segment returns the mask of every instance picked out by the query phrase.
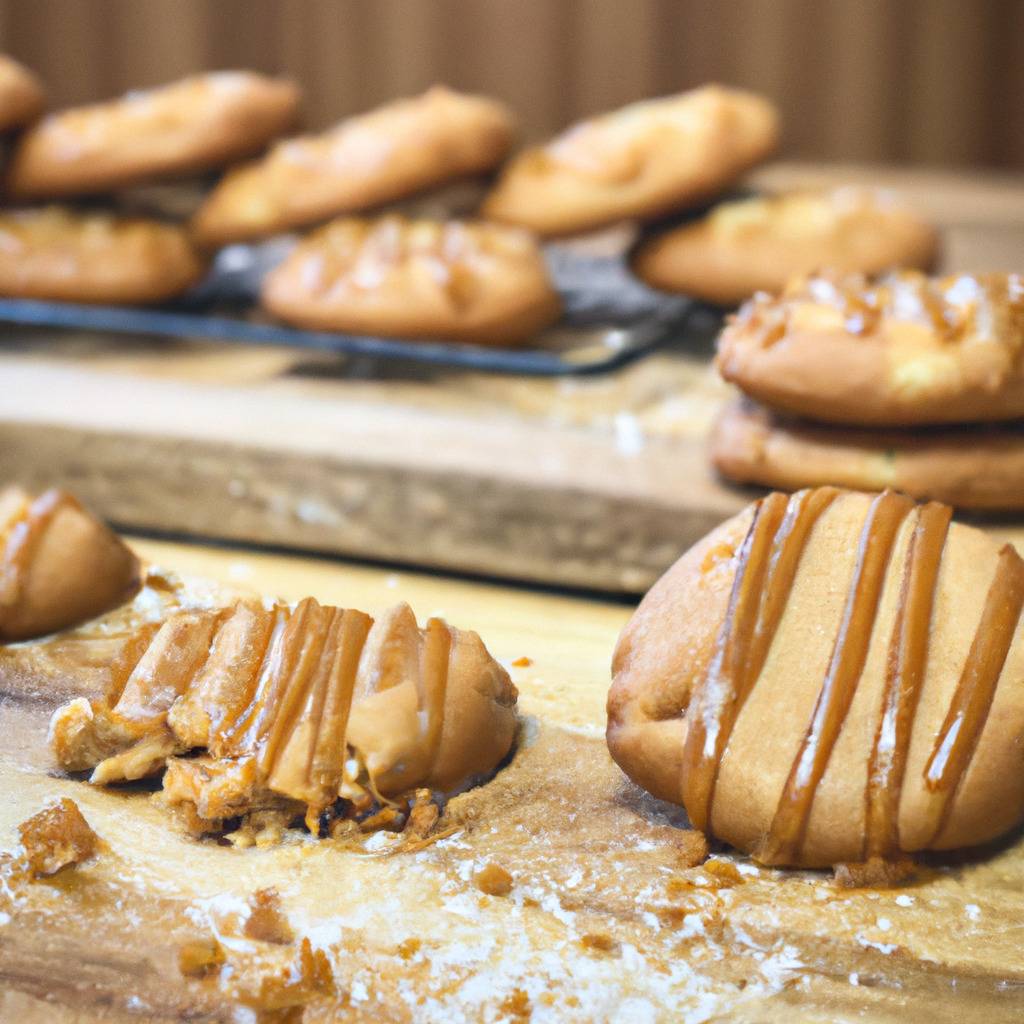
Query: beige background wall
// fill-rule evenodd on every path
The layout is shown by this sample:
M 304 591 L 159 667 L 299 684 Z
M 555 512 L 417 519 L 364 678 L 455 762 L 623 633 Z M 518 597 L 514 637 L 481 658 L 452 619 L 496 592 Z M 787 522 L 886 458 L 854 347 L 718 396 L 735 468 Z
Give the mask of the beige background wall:
M 307 89 L 306 120 L 314 126 L 437 81 L 503 96 L 519 108 L 530 136 L 546 134 L 574 117 L 638 98 L 716 79 L 761 89 L 779 102 L 785 114 L 787 156 L 1024 168 L 1024 0 L 0 0 L 0 46 L 43 74 L 57 105 L 98 99 L 134 86 L 152 85 L 201 68 L 245 66 L 292 75 Z

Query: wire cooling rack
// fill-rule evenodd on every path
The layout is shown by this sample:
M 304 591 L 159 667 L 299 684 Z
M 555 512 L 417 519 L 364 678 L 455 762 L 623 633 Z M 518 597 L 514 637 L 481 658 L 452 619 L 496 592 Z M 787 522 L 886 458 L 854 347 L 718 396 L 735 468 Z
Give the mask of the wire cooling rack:
M 0 323 L 136 336 L 200 340 L 247 345 L 278 346 L 432 366 L 534 376 L 560 376 L 594 374 L 614 370 L 685 334 L 698 304 L 684 297 L 668 296 L 648 288 L 630 275 L 621 256 L 585 255 L 568 246 L 549 245 L 546 255 L 554 284 L 563 299 L 564 315 L 558 324 L 541 334 L 531 347 L 506 349 L 433 341 L 423 341 L 298 330 L 252 318 L 259 279 L 284 254 L 280 245 L 265 246 L 232 246 L 220 253 L 208 278 L 172 307 L 152 309 L 89 305 L 22 299 L 0 299 Z

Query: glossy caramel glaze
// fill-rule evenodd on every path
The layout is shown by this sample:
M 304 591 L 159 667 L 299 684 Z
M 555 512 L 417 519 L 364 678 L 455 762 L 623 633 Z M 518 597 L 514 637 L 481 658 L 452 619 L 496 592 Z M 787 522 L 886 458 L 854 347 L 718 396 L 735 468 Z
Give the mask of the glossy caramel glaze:
M 80 624 L 128 600 L 139 585 L 139 563 L 121 540 L 92 516 L 68 493 L 54 488 L 34 498 L 22 489 L 11 487 L 0 494 L 0 642 L 23 640 Z
M 713 535 L 669 573 L 624 633 L 615 658 L 615 682 L 609 700 L 609 742 L 613 755 L 630 775 L 658 795 L 681 802 L 694 826 L 732 841 L 764 864 L 801 866 L 899 861 L 911 852 L 981 843 L 1004 833 L 1021 819 L 1019 786 L 1006 775 L 1014 760 L 1020 697 L 1016 675 L 1005 672 L 1024 606 L 1024 563 L 1012 547 L 999 548 L 958 525 L 956 556 L 943 577 L 952 511 L 937 503 L 920 506 L 891 490 L 872 497 L 829 487 L 786 495 L 774 493 L 753 506 L 731 548 Z M 951 607 L 949 588 L 963 586 L 972 597 Z M 979 553 L 978 567 L 965 567 L 963 553 L 969 543 Z M 656 624 L 667 612 L 678 627 L 661 635 Z M 697 595 L 678 600 L 671 586 L 697 589 Z M 1002 713 L 989 715 L 1000 692 Z
M 915 270 L 888 274 L 873 285 L 864 275 L 818 274 L 793 281 L 779 299 L 762 293 L 745 305 L 734 320 L 738 329 L 751 330 L 766 347 L 784 338 L 796 306 L 815 305 L 839 312 L 845 331 L 861 338 L 877 333 L 885 321 L 915 325 L 929 329 L 938 343 L 981 341 L 998 341 L 1018 351 L 1024 344 L 1024 276 L 1013 274 L 956 275 L 933 279 Z
M 53 716 L 49 738 L 61 766 L 72 771 L 92 769 L 92 782 L 107 783 L 155 774 L 166 768 L 163 792 L 170 803 L 183 808 L 197 831 L 215 831 L 225 821 L 259 810 L 276 810 L 294 818 L 304 811 L 308 827 L 318 832 L 323 812 L 359 815 L 422 787 L 451 794 L 491 774 L 511 747 L 516 726 L 516 692 L 505 672 L 488 654 L 476 634 L 456 631 L 434 618 L 420 631 L 408 605 L 399 605 L 376 621 L 361 611 L 325 606 L 308 597 L 294 607 L 244 600 L 224 609 L 183 610 L 140 630 L 111 675 L 107 697 L 99 702 L 77 697 Z
M 909 547 L 905 572 L 887 663 L 883 705 L 868 769 L 866 854 L 868 859 L 895 854 L 899 848 L 897 821 L 899 802 L 913 722 L 924 674 L 935 592 L 941 559 L 952 511 L 948 506 L 931 502 L 921 510 Z

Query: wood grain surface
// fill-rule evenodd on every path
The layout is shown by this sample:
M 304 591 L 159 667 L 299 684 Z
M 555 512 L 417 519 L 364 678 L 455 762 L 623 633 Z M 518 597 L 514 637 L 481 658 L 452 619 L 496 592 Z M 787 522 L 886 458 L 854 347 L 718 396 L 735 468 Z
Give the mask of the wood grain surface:
M 0 354 L 0 477 L 39 487 L 63 482 L 110 520 L 130 528 L 267 544 L 483 575 L 631 593 L 643 591 L 689 544 L 746 503 L 754 493 L 722 485 L 706 464 L 703 438 L 727 390 L 709 367 L 712 338 L 699 332 L 618 373 L 593 379 L 537 380 L 407 369 L 277 350 L 97 337 L 67 338 L 7 328 Z M 777 165 L 758 172 L 753 183 L 775 188 L 872 181 L 896 188 L 941 224 L 947 270 L 1019 269 L 1024 246 L 1024 185 L 1019 178 L 812 165 Z
M 139 553 L 159 566 L 295 599 L 310 593 L 325 601 L 376 611 L 399 599 L 410 600 L 420 617 L 441 613 L 458 625 L 476 629 L 514 676 L 526 725 L 518 754 L 493 781 L 450 802 L 448 813 L 456 834 L 418 853 L 404 853 L 388 836 L 357 847 L 295 835 L 276 847 L 238 849 L 181 835 L 144 787 L 95 788 L 54 771 L 45 737 L 50 708 L 83 685 L 67 673 L 43 687 L 9 669 L 29 652 L 10 647 L 0 662 L 0 857 L 17 846 L 16 825 L 60 795 L 73 798 L 106 845 L 94 860 L 45 881 L 0 887 L 0 1020 L 29 1024 L 164 1022 L 462 1022 L 662 1021 L 854 1024 L 1014 1024 L 1024 1011 L 1024 967 L 1018 934 L 1024 907 L 1024 849 L 1019 838 L 970 858 L 931 864 L 903 888 L 883 890 L 841 888 L 826 873 L 767 871 L 723 850 L 715 858 L 720 875 L 692 862 L 681 817 L 629 786 L 606 752 L 603 730 L 610 652 L 630 609 L 624 605 L 306 558 L 131 540 Z M 291 971 L 297 947 L 247 939 L 241 928 L 254 890 L 275 886 L 297 939 L 306 938 L 330 960 L 334 983 L 301 1008 L 254 1010 L 263 981 Z M 216 938 L 225 946 L 228 968 L 203 979 L 184 977 L 177 966 L 181 946 Z M 508 896 L 482 893 L 475 878 L 489 864 L 513 875 Z

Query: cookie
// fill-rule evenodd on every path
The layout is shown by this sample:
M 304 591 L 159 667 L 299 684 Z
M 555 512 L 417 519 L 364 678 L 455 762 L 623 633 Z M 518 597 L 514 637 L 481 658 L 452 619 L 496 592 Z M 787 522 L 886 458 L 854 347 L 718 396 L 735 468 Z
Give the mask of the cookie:
M 1002 836 L 1024 821 L 1024 774 L 1019 771 L 1020 737 L 1024 728 L 1024 563 L 1014 549 L 975 529 L 950 521 L 950 508 L 936 503 L 920 506 L 893 491 L 873 495 L 822 487 L 790 496 L 774 493 L 713 531 L 679 560 L 647 595 L 617 643 L 608 708 L 608 742 L 612 755 L 629 776 L 657 796 L 684 806 L 693 825 L 769 864 L 808 867 L 897 860 L 918 852 L 975 846 Z
M 546 236 L 571 234 L 629 219 L 646 220 L 706 200 L 727 188 L 745 171 L 766 157 L 776 146 L 779 117 L 770 102 L 752 93 L 718 86 L 707 86 L 687 93 L 641 102 L 577 124 L 544 146 L 525 150 L 506 168 L 481 210 L 488 218 L 520 225 Z
M 41 83 L 35 74 L 8 56 L 0 54 L 0 132 L 5 132 L 35 120 L 43 110 L 45 103 L 45 94 Z
M 793 282 L 779 298 L 761 294 L 744 305 L 720 335 L 716 364 L 723 377 L 757 400 L 776 409 L 829 422 L 875 426 L 894 426 L 1002 420 L 1024 416 L 1024 275 L 999 273 L 930 278 L 915 272 L 901 272 L 870 285 L 862 276 L 819 275 Z
M 460 178 L 487 172 L 503 159 L 512 144 L 516 122 L 505 105 L 486 98 L 459 93 L 437 86 L 418 97 L 398 100 L 373 111 L 345 120 L 326 133 L 285 140 L 259 161 L 230 171 L 197 213 L 192 223 L 196 238 L 204 245 L 214 246 L 266 236 L 324 221 L 340 214 L 366 210 Z
M 262 301 L 265 308 L 280 319 L 307 329 L 414 338 L 435 338 L 493 345 L 511 345 L 527 340 L 559 317 L 560 303 L 550 283 L 544 259 L 534 238 L 519 230 L 486 223 L 414 221 L 391 215 L 374 220 L 340 219 L 311 234 L 263 281 Z
M 0 490 L 0 645 L 35 637 L 81 624 L 128 600 L 139 586 L 139 562 L 122 540 L 84 509 L 70 494 L 52 489 L 35 498 L 17 486 Z
M 43 119 L 22 137 L 14 152 L 7 180 L 8 193 L 18 199 L 58 197 L 106 192 L 149 181 L 180 177 L 212 169 L 254 154 L 294 123 L 300 95 L 294 84 L 249 72 L 216 72 L 196 76 L 152 90 L 129 93 L 113 101 L 57 112 Z
M 886 191 L 844 188 L 825 194 L 799 194 L 747 199 L 720 205 L 704 217 L 644 243 L 633 253 L 633 270 L 648 284 L 666 291 L 683 293 L 722 306 L 735 306 L 759 291 L 780 293 L 791 278 L 825 269 L 873 276 L 892 268 L 929 269 L 938 254 L 938 233 Z
M 204 275 L 205 262 L 193 249 L 186 231 L 181 227 L 152 220 L 117 217 L 105 213 L 73 211 L 58 207 L 0 211 L 0 296 L 101 304 L 140 304 L 160 302 L 184 292 Z
M 292 606 L 249 599 L 225 608 L 180 611 L 139 635 L 119 693 L 92 702 L 80 697 L 58 709 L 51 720 L 50 741 L 60 766 L 73 770 L 92 769 L 91 782 L 107 784 L 162 773 L 165 802 L 186 811 L 195 831 L 222 831 L 225 822 L 268 808 L 287 808 L 316 834 L 340 816 L 365 817 L 422 789 L 457 794 L 491 776 L 514 743 L 517 693 L 506 671 L 491 656 L 475 632 L 457 630 L 435 617 L 421 630 L 409 605 L 400 604 L 376 619 L 358 610 L 335 608 L 307 598 Z
M 976 426 L 928 428 L 911 431 L 875 430 L 828 426 L 781 416 L 747 401 L 729 403 L 717 420 L 710 437 L 710 459 L 720 474 L 735 482 L 789 490 L 831 484 L 862 490 L 897 489 L 919 500 L 938 500 L 963 509 L 1008 511 L 1024 509 L 1024 427 L 1017 423 Z

